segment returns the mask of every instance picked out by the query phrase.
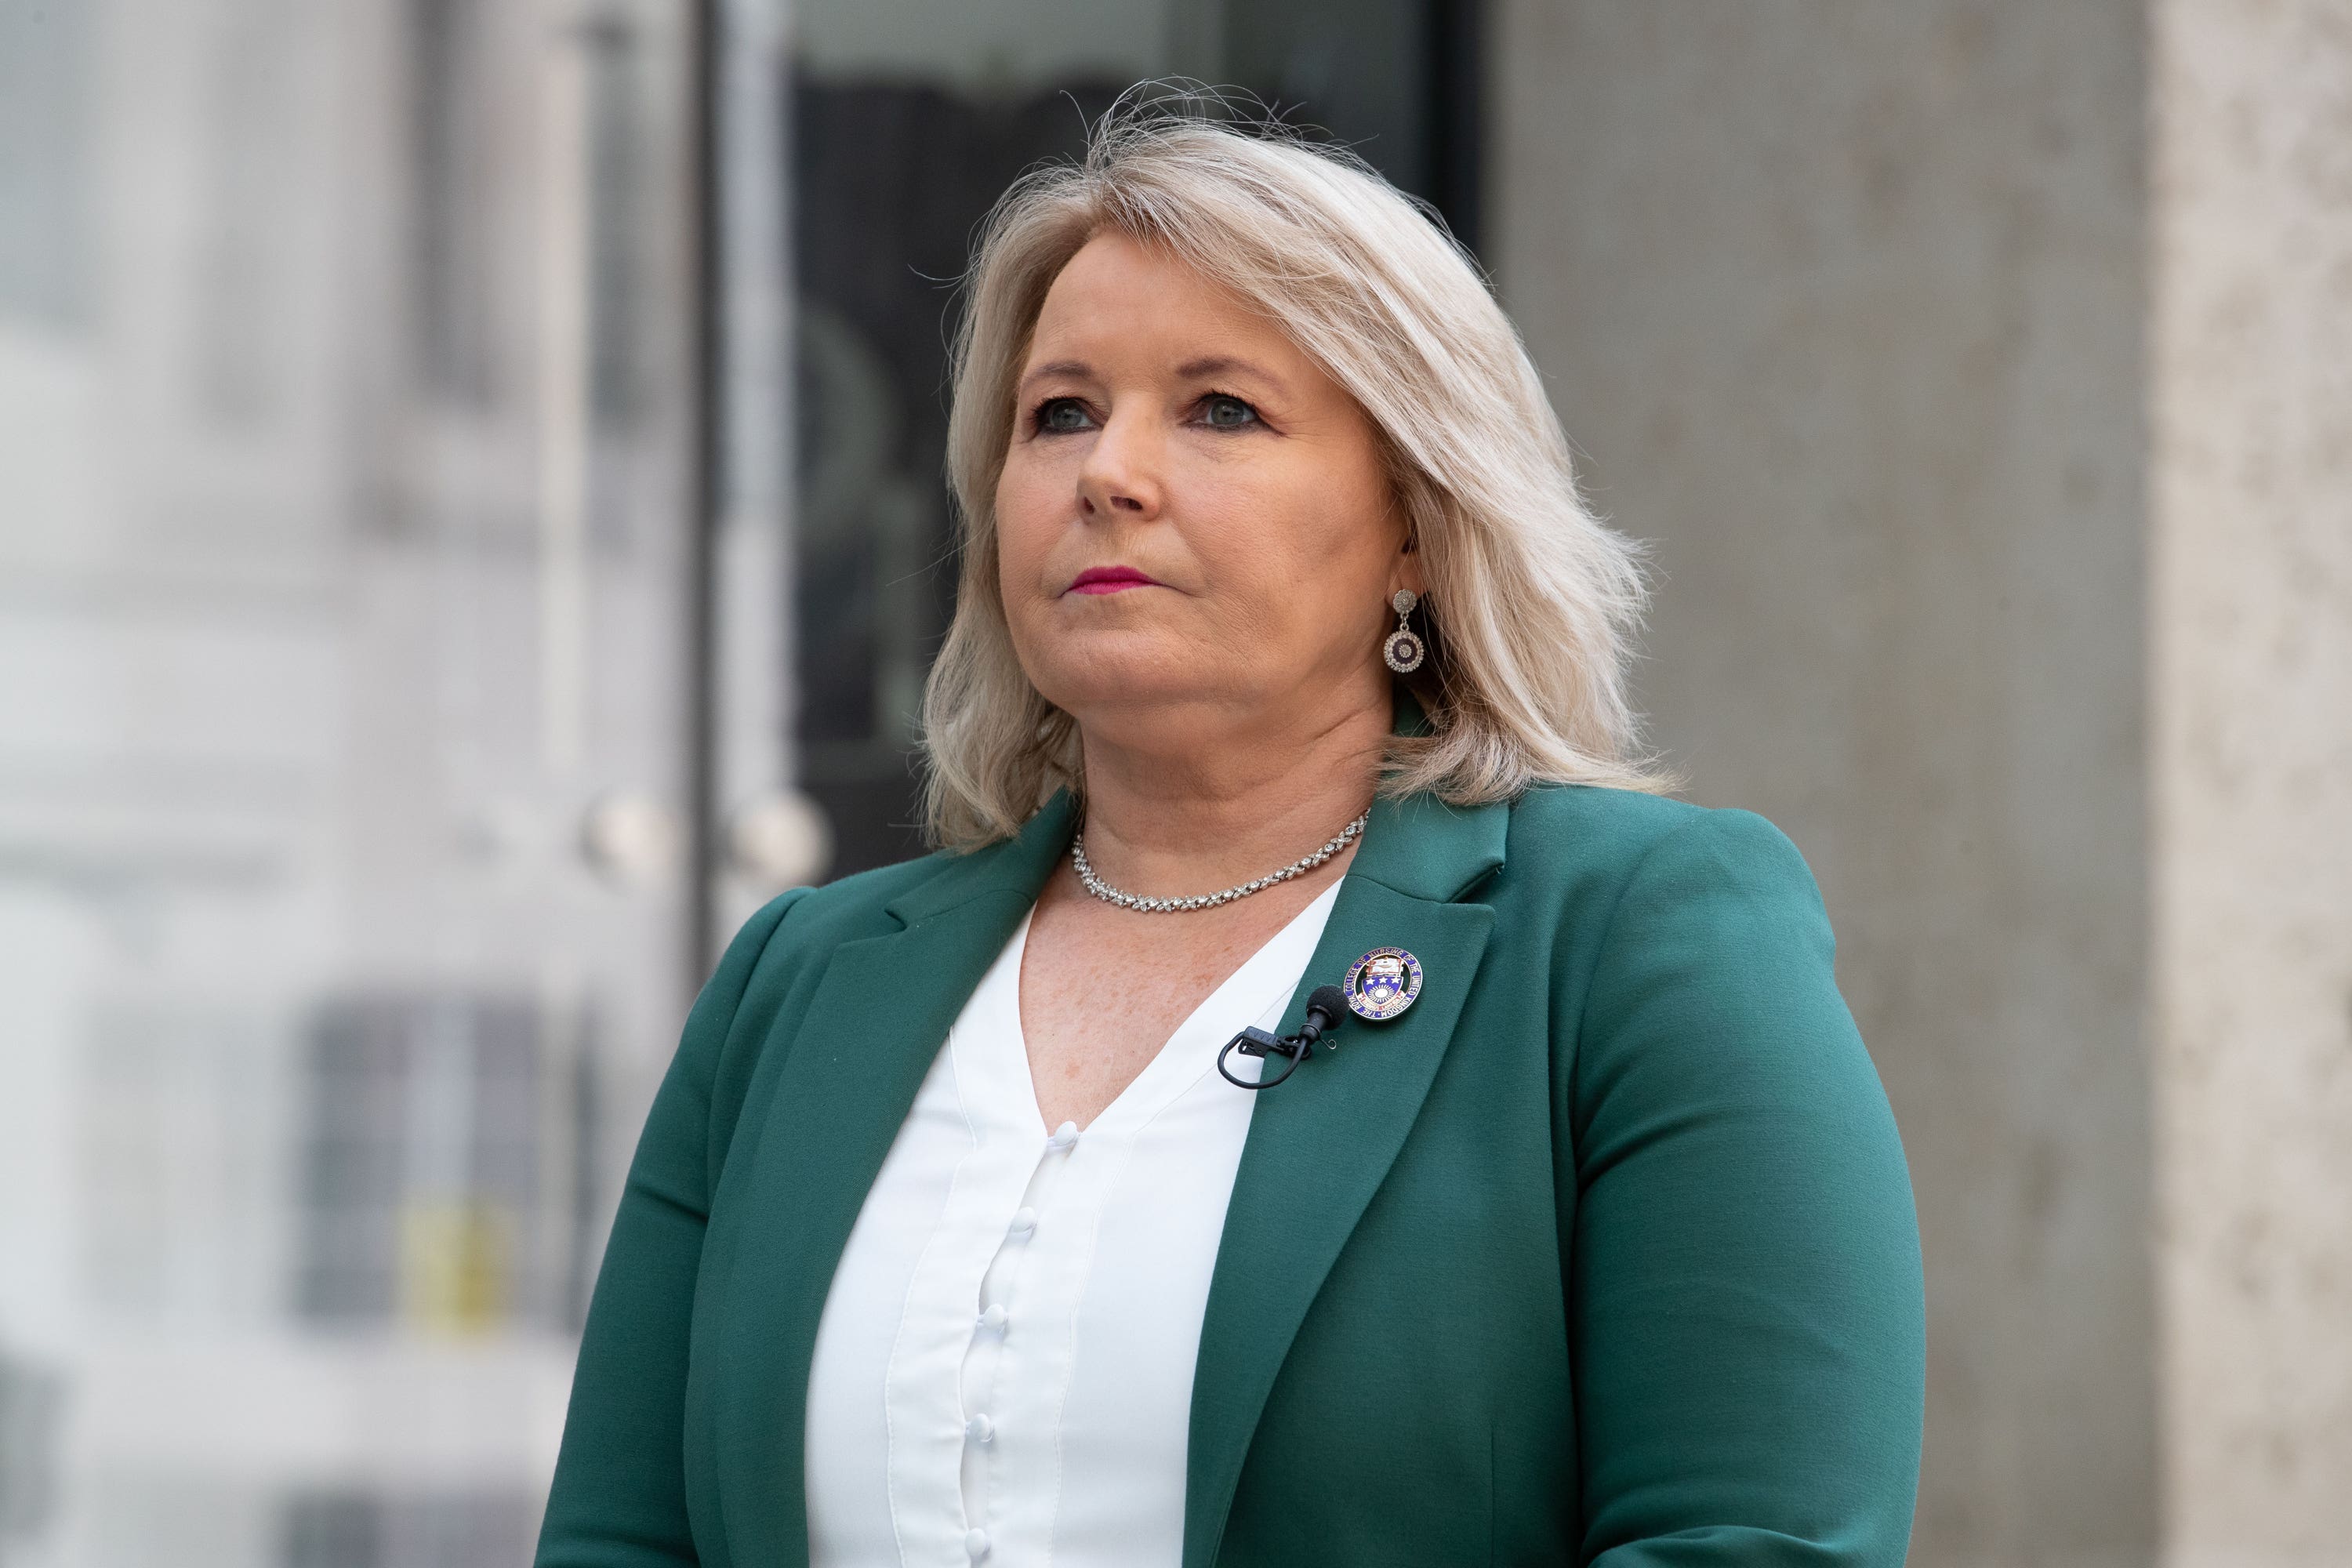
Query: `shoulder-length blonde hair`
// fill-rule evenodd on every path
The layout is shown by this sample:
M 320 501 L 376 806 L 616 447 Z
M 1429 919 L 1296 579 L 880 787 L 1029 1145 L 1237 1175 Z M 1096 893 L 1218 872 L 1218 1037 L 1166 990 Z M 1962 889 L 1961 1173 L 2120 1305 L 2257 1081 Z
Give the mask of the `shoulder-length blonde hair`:
M 1523 344 L 1473 264 L 1432 214 L 1351 154 L 1270 122 L 1237 127 L 1136 90 L 1096 122 L 1082 161 L 1034 168 L 1004 193 L 982 227 L 954 347 L 948 465 L 960 518 L 959 604 L 923 699 L 927 827 L 935 844 L 966 849 L 1013 835 L 1059 785 L 1082 788 L 1076 722 L 1040 696 L 1018 664 L 999 592 L 994 496 L 1015 421 L 1014 391 L 1049 285 L 1087 239 L 1109 230 L 1163 248 L 1266 314 L 1360 405 L 1376 428 L 1426 575 L 1427 658 L 1410 683 L 1429 721 L 1428 733 L 1391 738 L 1381 788 L 1391 795 L 1427 790 L 1457 805 L 1503 799 L 1546 780 L 1658 791 L 1666 783 L 1638 752 L 1625 670 L 1645 595 L 1634 545 L 1605 526 L 1580 498 L 1567 441 Z

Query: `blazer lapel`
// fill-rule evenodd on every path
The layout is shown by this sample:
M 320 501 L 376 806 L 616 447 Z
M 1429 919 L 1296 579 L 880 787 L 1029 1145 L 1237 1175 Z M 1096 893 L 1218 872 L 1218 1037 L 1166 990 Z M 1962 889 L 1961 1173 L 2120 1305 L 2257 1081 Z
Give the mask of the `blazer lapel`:
M 1449 1045 L 1494 922 L 1490 906 L 1457 900 L 1501 864 L 1509 808 L 1501 804 L 1455 810 L 1426 795 L 1378 802 L 1284 1026 L 1295 1031 L 1314 986 L 1341 981 L 1349 963 L 1374 946 L 1402 946 L 1420 959 L 1425 978 L 1419 998 L 1402 1016 L 1383 1024 L 1348 1019 L 1332 1049 L 1301 1064 L 1292 1083 L 1263 1094 L 1253 1113 L 1206 1305 L 1195 1375 L 1190 1436 L 1182 1568 L 1209 1568 L 1218 1550 L 1243 1464 L 1268 1394 L 1312 1300 L 1403 1143 Z
M 1034 899 L 1068 842 L 1073 808 L 1065 793 L 1057 795 L 1012 841 L 972 853 L 886 907 L 905 928 L 839 945 L 801 1017 L 776 1021 L 784 1052 L 752 1150 L 732 1206 L 738 1219 L 713 1285 L 730 1324 L 759 1323 L 759 1331 L 721 1330 L 719 1363 L 704 1371 L 714 1412 L 708 1461 L 719 1476 L 730 1557 L 738 1564 L 805 1564 L 807 1547 L 803 1453 L 806 1393 L 816 1331 L 831 1282 L 862 1204 L 955 1017 Z

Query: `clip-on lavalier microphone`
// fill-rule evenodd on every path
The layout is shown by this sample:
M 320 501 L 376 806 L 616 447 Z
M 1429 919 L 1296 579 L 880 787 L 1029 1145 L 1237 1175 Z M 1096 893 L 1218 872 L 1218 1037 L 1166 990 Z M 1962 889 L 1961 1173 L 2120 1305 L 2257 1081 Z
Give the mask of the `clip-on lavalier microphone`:
M 1344 992 L 1338 986 L 1328 984 L 1317 988 L 1310 995 L 1300 1030 L 1292 1037 L 1279 1037 L 1255 1027 L 1245 1027 L 1222 1048 L 1217 1062 L 1218 1071 L 1230 1082 L 1244 1089 L 1256 1090 L 1273 1088 L 1286 1081 L 1324 1037 L 1334 1032 L 1348 1012 Z M 1249 1081 L 1237 1077 L 1226 1068 L 1226 1058 L 1235 1051 L 1255 1058 L 1284 1057 L 1288 1063 L 1277 1076 Z

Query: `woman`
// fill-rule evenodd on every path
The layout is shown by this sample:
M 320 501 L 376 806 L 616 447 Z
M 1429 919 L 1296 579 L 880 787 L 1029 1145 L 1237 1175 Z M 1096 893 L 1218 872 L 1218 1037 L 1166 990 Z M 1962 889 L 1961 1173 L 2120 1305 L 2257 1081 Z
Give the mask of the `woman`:
M 1031 174 L 1001 202 L 980 244 L 957 357 L 950 461 L 965 532 L 961 602 L 925 703 L 932 857 L 777 898 L 739 933 L 697 1005 L 645 1131 L 595 1293 L 538 1561 L 551 1568 L 675 1563 L 871 1565 L 1900 1563 L 1921 1436 L 1922 1300 L 1914 1214 L 1896 1130 L 1832 976 L 1832 936 L 1804 862 L 1762 818 L 1667 801 L 1633 752 L 1622 670 L 1640 591 L 1629 550 L 1582 507 L 1536 371 L 1474 269 L 1433 225 L 1357 162 L 1295 140 L 1129 108 L 1100 126 L 1083 164 Z

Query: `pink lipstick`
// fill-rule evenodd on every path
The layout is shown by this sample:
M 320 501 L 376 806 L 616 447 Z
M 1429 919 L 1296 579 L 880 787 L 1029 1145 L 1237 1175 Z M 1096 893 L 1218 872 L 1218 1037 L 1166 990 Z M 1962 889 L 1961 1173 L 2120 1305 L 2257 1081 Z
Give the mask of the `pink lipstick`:
M 1111 594 L 1136 587 L 1161 585 L 1146 574 L 1127 566 L 1088 568 L 1077 575 L 1067 592 L 1090 595 Z

